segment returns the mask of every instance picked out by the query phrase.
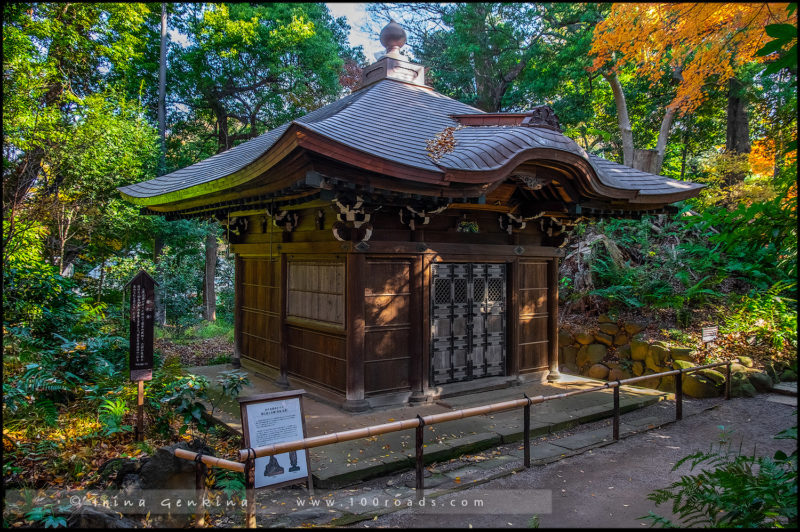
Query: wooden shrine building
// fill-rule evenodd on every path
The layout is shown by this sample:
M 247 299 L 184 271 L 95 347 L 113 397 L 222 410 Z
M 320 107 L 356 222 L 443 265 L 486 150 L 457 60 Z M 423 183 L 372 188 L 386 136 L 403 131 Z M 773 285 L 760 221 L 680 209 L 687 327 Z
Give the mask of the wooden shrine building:
M 397 52 L 405 42 L 405 31 L 392 21 L 380 34 L 388 53 L 363 71 L 363 84 L 350 95 L 240 145 L 181 170 L 119 189 L 126 199 L 142 207 L 142 213 L 164 215 L 168 219 L 216 217 L 224 226 L 236 264 L 235 363 L 274 379 L 279 385 L 302 387 L 351 411 L 409 402 L 557 376 L 557 326 L 558 264 L 568 228 L 583 217 L 626 216 L 663 212 L 667 204 L 696 195 L 701 185 L 649 174 L 590 155 L 562 133 L 550 107 L 538 107 L 527 113 L 486 113 L 440 94 L 424 84 L 424 67 L 407 61 Z

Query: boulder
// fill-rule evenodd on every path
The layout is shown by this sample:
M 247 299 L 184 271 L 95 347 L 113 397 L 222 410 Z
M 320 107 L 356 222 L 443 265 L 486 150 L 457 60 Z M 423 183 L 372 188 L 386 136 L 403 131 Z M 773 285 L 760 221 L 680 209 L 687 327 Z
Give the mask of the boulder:
M 626 360 L 631 358 L 631 348 L 629 344 L 619 346 L 616 351 L 617 355 L 620 360 Z
M 563 329 L 560 329 L 558 335 L 558 343 L 559 347 L 564 347 L 572 345 L 575 341 L 574 338 L 570 332 Z
M 645 365 L 656 373 L 664 370 L 666 365 L 666 361 L 670 352 L 662 346 L 654 343 L 649 348 L 645 360 Z
M 731 384 L 731 397 L 755 397 L 757 394 L 755 387 L 751 384 L 748 378 L 743 374 L 732 375 Z
M 776 369 L 772 361 L 768 361 L 764 363 L 764 369 L 767 374 L 772 379 L 774 384 L 780 383 L 780 374 Z M 734 367 L 739 364 L 733 364 Z
M 790 369 L 785 369 L 780 375 L 780 380 L 784 382 L 793 382 L 797 381 L 797 376 L 796 372 Z
M 605 358 L 607 351 L 605 346 L 598 344 L 589 344 L 591 345 L 584 346 L 578 351 L 576 359 L 577 366 L 582 368 L 588 366 L 598 363 Z
M 202 444 L 201 440 L 196 440 L 190 443 L 181 442 L 168 446 L 159 448 L 154 455 L 147 462 L 142 465 L 140 472 L 140 484 L 143 489 L 195 489 L 195 467 L 193 462 L 175 457 L 174 450 L 179 448 L 214 456 L 212 450 Z
M 676 388 L 675 383 L 675 375 L 668 375 L 662 377 L 658 386 L 658 390 L 670 393 L 675 393 Z
M 614 336 L 619 333 L 619 328 L 616 324 L 612 323 L 600 323 L 599 328 L 602 332 L 613 337 Z
M 718 371 L 711 369 L 703 369 L 696 372 L 707 378 L 714 382 L 715 384 L 720 385 L 724 384 L 726 379 L 725 375 L 724 375 Z
M 677 346 L 679 347 L 670 347 L 670 355 L 673 360 L 682 360 L 692 362 L 694 361 L 694 352 L 691 348 L 683 347 Z
M 753 362 L 752 358 L 745 356 L 737 356 L 738 360 L 740 364 L 746 367 L 751 368 L 754 366 L 754 362 Z
M 584 345 L 588 345 L 594 342 L 594 335 L 584 332 L 580 332 L 575 335 L 575 339 L 579 344 Z
M 626 322 L 623 327 L 628 334 L 628 335 L 632 336 L 644 330 L 646 324 L 639 322 Z
M 578 375 L 580 372 L 578 367 L 574 364 L 565 364 L 561 366 L 560 365 L 559 371 L 562 373 L 567 373 L 573 375 Z
M 769 392 L 773 387 L 773 383 L 771 378 L 765 372 L 750 372 L 747 376 L 749 381 L 758 392 Z
M 598 323 L 602 324 L 607 323 L 612 323 L 614 322 L 606 313 L 602 314 L 598 317 Z
M 563 348 L 562 363 L 566 365 L 576 365 L 576 359 L 578 351 L 577 347 L 571 346 L 567 346 Z
M 608 376 L 609 372 L 609 368 L 602 364 L 593 364 L 589 369 L 587 374 L 590 378 L 599 379 L 605 380 Z
M 682 360 L 673 360 L 673 361 L 672 365 L 673 369 L 685 369 L 697 366 L 694 363 Z
M 627 344 L 628 340 L 629 340 L 628 336 L 623 333 L 618 333 L 618 334 L 614 336 L 613 343 L 617 346 L 621 346 Z
M 740 364 L 734 363 L 731 366 L 731 373 L 734 374 L 745 374 L 745 375 L 749 373 L 748 368 Z
M 621 380 L 631 378 L 632 376 L 631 372 L 627 370 L 622 367 L 617 367 L 619 368 L 614 368 L 610 370 L 608 375 L 607 380 L 611 381 L 616 380 Z
M 693 373 L 691 374 L 684 374 L 682 385 L 683 392 L 688 396 L 696 398 L 710 398 L 720 396 L 720 391 L 713 381 L 704 377 L 704 376 Z
M 633 385 L 654 389 L 658 389 L 660 383 L 661 377 L 652 377 L 654 378 L 646 379 L 633 384 Z M 654 374 L 655 372 L 647 368 L 643 374 L 645 376 Z
M 639 376 L 643 375 L 644 371 L 644 364 L 640 361 L 635 361 L 632 365 L 632 372 L 634 376 Z
M 67 517 L 67 525 L 69 528 L 94 529 L 137 528 L 137 523 L 130 519 L 122 516 L 109 508 L 105 508 L 100 505 L 94 505 L 88 504 L 79 506 Z
M 611 346 L 613 343 L 613 337 L 601 332 L 599 332 L 594 335 L 595 340 L 600 343 L 606 346 Z
M 632 339 L 630 343 L 631 349 L 631 358 L 634 360 L 644 361 L 646 356 L 649 349 L 649 343 L 636 339 Z

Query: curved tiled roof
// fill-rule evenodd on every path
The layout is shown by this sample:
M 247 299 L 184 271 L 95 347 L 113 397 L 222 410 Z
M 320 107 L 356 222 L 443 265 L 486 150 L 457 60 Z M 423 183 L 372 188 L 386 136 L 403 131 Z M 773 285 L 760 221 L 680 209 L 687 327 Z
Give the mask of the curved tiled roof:
M 160 196 L 184 190 L 192 196 L 190 188 L 202 186 L 206 194 L 213 183 L 246 168 L 270 150 L 293 124 L 347 147 L 409 168 L 443 175 L 451 170 L 476 173 L 500 170 L 510 164 L 515 157 L 540 148 L 566 153 L 581 159 L 591 166 L 601 185 L 639 195 L 662 195 L 661 201 L 671 202 L 692 195 L 701 185 L 679 181 L 643 172 L 588 154 L 572 140 L 557 131 L 539 127 L 513 126 L 467 126 L 454 130 L 455 148 L 435 161 L 428 155 L 427 143 L 448 127 L 460 125 L 451 115 L 480 114 L 480 110 L 440 94 L 427 87 L 388 79 L 384 79 L 258 137 L 190 166 L 151 180 L 119 188 L 122 193 L 132 199 L 138 198 L 140 203 L 157 204 Z

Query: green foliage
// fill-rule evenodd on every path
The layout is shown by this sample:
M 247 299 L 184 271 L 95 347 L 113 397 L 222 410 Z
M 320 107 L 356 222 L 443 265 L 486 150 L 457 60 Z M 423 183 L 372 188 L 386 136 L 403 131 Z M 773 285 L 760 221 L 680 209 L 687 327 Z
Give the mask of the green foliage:
M 797 300 L 780 294 L 792 290 L 796 292 L 797 282 L 779 281 L 763 292 L 753 291 L 740 298 L 738 308 L 735 312 L 727 315 L 723 331 L 742 331 L 749 335 L 755 335 L 757 338 L 771 342 L 774 347 L 779 348 L 786 344 L 797 349 Z
M 129 425 L 122 425 L 123 418 L 127 411 L 126 405 L 123 398 L 119 397 L 113 399 L 105 399 L 99 409 L 99 419 L 104 428 L 104 435 L 109 436 L 121 432 L 130 432 L 133 428 Z
M 730 443 L 723 441 L 716 449 L 712 448 L 707 452 L 697 452 L 682 458 L 673 466 L 673 472 L 686 463 L 690 464 L 692 473 L 698 466 L 703 466 L 698 473 L 686 475 L 666 488 L 653 491 L 647 497 L 658 505 L 672 501 L 672 512 L 679 516 L 680 521 L 675 523 L 652 512 L 642 519 L 649 519 L 663 527 L 711 527 L 756 528 L 768 527 L 797 528 L 797 450 L 788 455 L 778 450 L 772 458 L 741 454 L 741 448 L 733 453 Z M 790 438 L 796 440 L 796 426 L 779 434 L 775 438 Z
M 220 469 L 215 472 L 216 483 L 215 487 L 222 490 L 228 498 L 232 498 L 236 497 L 243 498 L 245 495 L 245 488 L 244 475 L 240 473 L 224 469 Z

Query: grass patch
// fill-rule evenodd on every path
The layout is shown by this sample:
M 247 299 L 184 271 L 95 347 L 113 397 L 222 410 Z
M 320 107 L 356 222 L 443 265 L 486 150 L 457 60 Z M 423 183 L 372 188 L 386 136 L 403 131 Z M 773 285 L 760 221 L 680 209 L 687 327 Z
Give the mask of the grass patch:
M 226 320 L 219 319 L 213 322 L 202 322 L 192 326 L 184 328 L 169 326 L 155 328 L 155 338 L 168 340 L 176 344 L 183 345 L 189 344 L 198 340 L 202 340 L 221 337 L 230 343 L 234 342 L 234 324 Z

